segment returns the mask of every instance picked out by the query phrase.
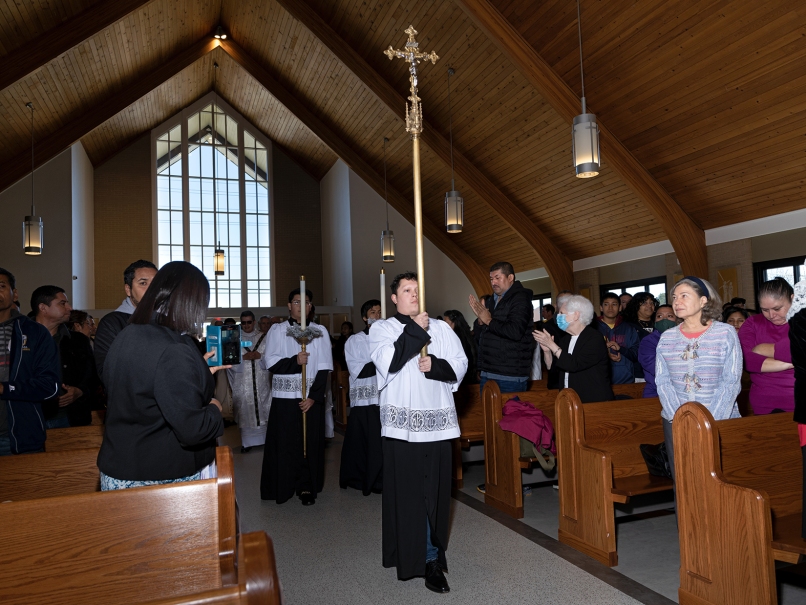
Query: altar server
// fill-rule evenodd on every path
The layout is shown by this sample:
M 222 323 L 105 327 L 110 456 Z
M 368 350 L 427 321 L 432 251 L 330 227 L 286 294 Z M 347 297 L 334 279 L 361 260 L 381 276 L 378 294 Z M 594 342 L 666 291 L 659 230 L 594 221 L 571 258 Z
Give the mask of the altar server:
M 395 277 L 391 285 L 392 299 L 398 309 L 393 318 L 372 325 L 369 333 L 371 358 L 375 365 L 380 396 L 380 414 L 383 439 L 383 567 L 396 567 L 399 580 L 425 576 L 425 587 L 444 594 L 450 590 L 443 571 L 447 569 L 446 556 L 451 490 L 451 441 L 460 434 L 452 393 L 456 391 L 467 369 L 467 360 L 459 339 L 447 324 L 438 320 L 429 320 L 427 312 L 419 313 L 417 274 L 405 272 Z M 420 358 L 420 349 L 428 344 L 428 356 Z
M 265 353 L 267 335 L 257 328 L 254 313 L 246 309 L 241 315 L 241 340 L 252 344 L 242 348 L 242 363 L 233 365 L 227 372 L 232 391 L 235 419 L 240 430 L 242 444 L 241 453 L 247 452 L 254 446 L 259 446 L 265 443 L 267 426 L 271 401 L 271 391 L 270 374 L 260 361 Z
M 376 369 L 370 357 L 369 329 L 371 325 L 381 318 L 381 301 L 373 299 L 364 303 L 361 308 L 361 315 L 366 325 L 365 329 L 349 337 L 345 344 L 344 351 L 349 377 L 349 395 L 351 408 L 342 450 L 339 483 L 342 488 L 350 487 L 361 490 L 365 496 L 382 490 L 382 481 L 383 455 Z
M 261 479 L 261 499 L 284 503 L 296 493 L 304 505 L 312 505 L 324 485 L 324 411 L 325 393 L 328 375 L 333 368 L 330 340 L 324 328 L 315 323 L 308 324 L 312 332 L 318 335 L 307 344 L 307 352 L 302 353 L 301 344 L 288 332 L 294 327 L 299 328 L 300 313 L 311 307 L 312 293 L 306 289 L 307 299 L 302 303 L 299 289 L 295 289 L 288 295 L 289 320 L 271 327 L 268 335 L 265 353 L 262 359 L 265 368 L 272 372 L 272 403 L 269 416 Z M 303 412 L 307 412 L 307 458 L 303 454 Z M 307 398 L 302 399 L 302 365 L 306 365 Z

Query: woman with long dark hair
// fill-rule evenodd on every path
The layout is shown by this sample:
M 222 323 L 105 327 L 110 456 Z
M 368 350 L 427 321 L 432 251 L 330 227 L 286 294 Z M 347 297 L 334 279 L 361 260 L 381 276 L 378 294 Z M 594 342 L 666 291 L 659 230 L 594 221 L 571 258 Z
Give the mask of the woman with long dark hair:
M 624 321 L 634 326 L 638 336 L 639 342 L 652 333 L 654 329 L 655 314 L 658 306 L 658 302 L 650 292 L 639 292 L 634 295 L 621 314 Z M 634 375 L 637 383 L 645 380 L 643 368 L 639 361 L 634 361 Z
M 108 391 L 108 402 L 104 438 L 98 458 L 102 490 L 108 490 L 193 480 L 215 476 L 214 466 L 216 438 L 224 433 L 220 403 L 213 398 L 215 386 L 212 375 L 218 368 L 209 368 L 200 354 L 192 336 L 201 336 L 209 301 L 209 283 L 201 271 L 189 263 L 177 261 L 166 264 L 157 274 L 130 319 L 130 324 L 117 335 L 106 358 L 103 379 Z
M 468 360 L 468 367 L 464 378 L 461 384 L 479 384 L 479 379 L 477 373 L 477 346 L 472 334 L 469 326 L 461 312 L 457 310 L 446 310 L 444 314 L 443 320 L 454 330 L 460 341 L 465 354 Z

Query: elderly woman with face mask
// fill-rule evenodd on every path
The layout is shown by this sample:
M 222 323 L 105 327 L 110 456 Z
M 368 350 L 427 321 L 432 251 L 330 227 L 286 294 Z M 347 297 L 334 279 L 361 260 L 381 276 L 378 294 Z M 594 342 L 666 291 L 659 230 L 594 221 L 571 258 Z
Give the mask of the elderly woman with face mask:
M 720 321 L 722 303 L 713 286 L 705 280 L 691 276 L 678 281 L 672 290 L 673 311 L 683 323 L 662 332 L 656 351 L 655 383 L 662 408 L 663 427 L 671 471 L 674 477 L 674 452 L 672 438 L 672 423 L 676 410 L 686 402 L 696 401 L 708 408 L 716 421 L 739 416 L 736 398 L 741 388 L 742 354 L 735 328 Z
M 739 333 L 746 368 L 751 378 L 751 385 L 749 399 L 754 415 L 768 414 L 776 410 L 791 412 L 794 410 L 794 373 L 790 348 L 787 314 L 791 307 L 794 291 L 791 285 L 785 280 L 779 277 L 761 284 L 758 295 L 760 314 L 748 318 L 740 328 Z
M 601 333 L 590 325 L 594 315 L 593 307 L 590 301 L 580 295 L 573 295 L 564 300 L 555 318 L 557 325 L 564 332 L 556 339 L 544 330 L 535 330 L 532 334 L 542 349 L 546 365 L 549 370 L 555 365 L 560 371 L 560 388 L 574 388 L 583 403 L 613 400 L 613 394 L 610 382 L 610 364 L 606 345 Z

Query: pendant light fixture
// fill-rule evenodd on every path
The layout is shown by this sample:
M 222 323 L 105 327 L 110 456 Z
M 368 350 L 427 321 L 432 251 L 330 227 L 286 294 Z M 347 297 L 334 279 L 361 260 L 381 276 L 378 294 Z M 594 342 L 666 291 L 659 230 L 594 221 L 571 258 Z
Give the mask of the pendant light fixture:
M 381 241 L 382 251 L 382 258 L 383 262 L 388 263 L 394 262 L 395 258 L 394 233 L 389 228 L 389 212 L 387 182 L 386 151 L 386 145 L 388 142 L 388 138 L 384 137 L 383 141 L 384 163 L 384 186 L 386 206 L 386 230 L 382 230 L 382 237 Z
M 227 37 L 227 35 L 221 25 L 218 25 L 218 26 L 214 35 L 215 40 L 216 39 L 221 39 L 225 40 Z
M 31 182 L 31 215 L 25 216 L 23 224 L 23 250 L 25 255 L 41 255 L 43 250 L 43 230 L 44 228 L 42 218 L 36 215 L 34 200 L 34 108 L 32 102 L 28 102 L 25 106 L 31 110 L 31 141 L 32 159 Z
M 214 274 L 217 276 L 224 276 L 226 263 L 225 251 L 221 246 L 220 241 L 217 237 L 217 208 L 216 155 L 216 151 L 215 147 L 217 142 L 215 132 L 216 110 L 216 103 L 217 99 L 216 90 L 218 64 L 214 61 L 214 85 L 213 90 L 214 94 L 212 106 L 211 134 L 213 173 L 213 208 L 214 238 L 217 242 L 217 246 L 214 250 Z
M 599 140 L 599 130 L 595 114 L 587 113 L 584 82 L 581 28 L 581 14 L 579 0 L 577 0 L 578 16 L 578 29 L 580 56 L 580 71 L 582 86 L 582 95 L 581 99 L 582 113 L 573 119 L 572 132 L 573 156 L 577 178 L 590 178 L 598 175 L 601 162 Z
M 456 73 L 452 67 L 448 67 L 448 90 L 449 112 L 449 127 L 450 141 L 451 163 L 451 190 L 445 194 L 445 219 L 446 229 L 448 233 L 461 233 L 463 228 L 463 198 L 457 190 L 455 186 L 453 153 L 452 138 L 452 111 L 450 89 L 450 78 Z

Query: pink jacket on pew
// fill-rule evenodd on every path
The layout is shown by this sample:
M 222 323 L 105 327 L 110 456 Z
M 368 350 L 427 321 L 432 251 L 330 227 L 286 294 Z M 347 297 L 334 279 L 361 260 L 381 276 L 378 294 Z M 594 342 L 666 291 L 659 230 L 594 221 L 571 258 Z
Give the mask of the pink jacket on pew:
M 510 399 L 503 408 L 502 417 L 498 424 L 502 430 L 512 432 L 535 444 L 538 448 L 542 447 L 556 455 L 556 446 L 554 440 L 554 431 L 552 421 L 540 411 L 528 403 L 515 399 Z

